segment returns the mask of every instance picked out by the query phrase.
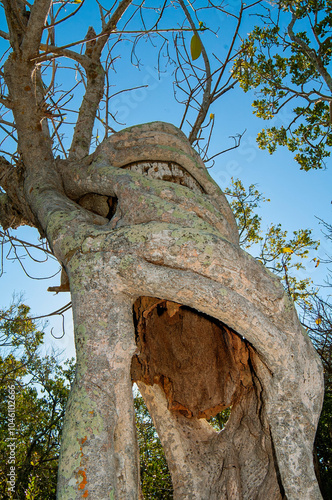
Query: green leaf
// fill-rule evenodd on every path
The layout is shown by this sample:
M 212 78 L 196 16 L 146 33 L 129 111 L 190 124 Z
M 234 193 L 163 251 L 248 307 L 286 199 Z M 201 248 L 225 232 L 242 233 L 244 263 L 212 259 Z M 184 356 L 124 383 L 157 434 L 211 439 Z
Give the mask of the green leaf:
M 191 56 L 193 61 L 197 59 L 201 55 L 202 49 L 202 45 L 200 40 L 197 34 L 194 34 L 191 40 L 190 51 L 191 49 Z

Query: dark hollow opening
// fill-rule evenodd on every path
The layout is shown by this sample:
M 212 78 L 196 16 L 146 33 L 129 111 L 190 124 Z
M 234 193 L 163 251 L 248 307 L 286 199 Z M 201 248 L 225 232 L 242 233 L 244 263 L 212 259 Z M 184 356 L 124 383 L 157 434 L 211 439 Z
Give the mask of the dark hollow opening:
M 77 203 L 84 208 L 111 221 L 116 211 L 117 205 L 117 198 L 109 196 L 101 195 L 94 193 L 88 193 L 80 198 Z
M 134 303 L 134 321 L 139 354 L 134 356 L 132 364 L 132 381 L 141 381 L 148 385 L 159 384 L 166 394 L 169 410 L 178 412 L 187 417 L 204 418 L 208 419 L 215 416 L 220 412 L 232 406 L 253 384 L 249 355 L 248 343 L 225 325 L 215 319 L 188 307 L 170 301 L 146 297 L 141 297 Z
M 208 480 L 202 482 L 202 492 L 208 492 L 211 498 L 240 498 L 233 495 L 235 490 L 241 492 L 241 498 L 256 500 L 282 500 L 284 496 L 269 426 L 264 409 L 264 389 L 257 375 L 258 354 L 248 342 L 224 324 L 187 306 L 161 299 L 140 296 L 134 304 L 134 320 L 138 353 L 132 358 L 132 380 L 148 385 L 158 384 L 165 393 L 169 411 L 178 414 L 177 423 L 179 431 L 177 436 L 188 453 L 187 460 L 193 475 L 200 474 L 203 456 Z M 166 456 L 172 476 L 174 490 L 183 492 L 191 488 L 190 477 L 183 477 L 173 462 L 172 439 L 164 441 Z M 196 419 L 207 418 L 217 432 L 206 435 L 206 428 L 197 426 Z

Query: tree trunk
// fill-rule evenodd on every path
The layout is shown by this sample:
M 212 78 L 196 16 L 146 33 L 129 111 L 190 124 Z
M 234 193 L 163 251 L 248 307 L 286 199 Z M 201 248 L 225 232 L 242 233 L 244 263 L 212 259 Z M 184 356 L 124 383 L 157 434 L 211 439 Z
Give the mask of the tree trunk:
M 78 271 L 80 282 L 80 289 L 72 292 L 77 362 L 75 381 L 68 404 L 62 438 L 63 443 L 58 478 L 59 498 L 67 498 L 89 497 L 101 499 L 118 498 L 139 499 L 138 452 L 135 430 L 132 389 L 130 374 L 131 359 L 136 348 L 134 338 L 132 315 L 132 303 L 129 297 L 107 287 L 98 262 L 95 260 L 96 268 L 90 260 L 85 266 L 81 260 Z M 90 276 L 90 272 L 94 277 L 92 282 Z
M 26 162 L 30 167 L 24 185 L 31 209 L 46 235 L 54 253 L 67 272 L 72 296 L 77 354 L 77 373 L 67 410 L 62 442 L 57 496 L 59 500 L 89 498 L 126 500 L 140 496 L 137 452 L 130 377 L 138 381 L 162 441 L 174 484 L 175 498 L 227 498 L 249 500 L 263 498 L 297 500 L 321 499 L 314 472 L 312 449 L 323 396 L 322 367 L 310 341 L 302 329 L 293 306 L 276 277 L 240 249 L 235 221 L 224 195 L 210 177 L 204 165 L 183 134 L 173 126 L 157 122 L 131 128 L 115 134 L 98 148 L 95 153 L 80 160 L 60 160 L 49 164 L 48 173 L 38 177 L 32 155 Z M 232 407 L 230 420 L 222 432 L 215 432 L 205 419 L 226 407 Z M 38 152 L 38 141 L 32 138 L 30 152 Z M 62 181 L 58 189 L 54 184 L 59 177 Z
M 105 320 L 105 333 L 131 347 L 124 349 L 124 380 L 129 380 L 130 358 L 134 351 L 134 321 L 138 352 L 133 362 L 132 377 L 137 379 L 161 438 L 172 475 L 176 498 L 269 498 L 308 499 L 321 498 L 315 477 L 312 458 L 312 447 L 322 400 L 322 374 L 319 359 L 300 325 L 293 305 L 284 293 L 280 281 L 239 248 L 234 221 L 225 199 L 181 134 L 171 126 L 159 123 L 132 128 L 114 136 L 98 150 L 88 165 L 73 166 L 69 175 L 60 169 L 69 195 L 78 197 L 92 190 L 117 200 L 117 209 L 108 226 L 91 227 L 67 265 L 72 294 L 81 297 L 88 290 L 88 301 L 83 316 L 92 303 L 91 294 L 101 293 L 100 311 L 112 307 L 107 298 L 110 292 L 128 297 L 127 310 L 128 325 L 126 334 L 121 325 Z M 105 452 L 105 463 L 114 464 L 112 486 L 116 499 L 129 498 L 116 485 L 115 477 L 127 477 L 125 461 L 113 461 L 114 449 L 110 446 Z M 231 417 L 224 430 L 217 434 L 204 419 L 231 405 Z M 95 469 L 87 470 L 87 490 L 96 497 L 106 499 L 89 486 L 89 476 L 93 477 Z M 117 395 L 113 369 L 108 376 L 113 392 Z M 124 455 L 132 440 L 123 437 L 121 441 Z M 82 355 L 94 358 L 91 349 L 86 352 L 78 351 L 78 362 Z M 82 420 L 70 406 L 68 412 L 74 420 Z M 98 323 L 94 320 L 85 322 L 87 331 Z M 67 499 L 60 482 L 58 497 Z M 73 186 L 75 167 L 80 180 Z M 76 389 L 82 399 L 88 397 L 82 389 Z M 111 396 L 117 408 L 119 396 Z M 129 456 L 136 464 L 136 451 Z M 172 167 L 176 155 L 178 168 Z M 176 183 L 191 183 L 191 188 Z M 103 417 L 113 423 L 113 416 Z M 175 171 L 174 180 L 170 176 L 170 171 Z

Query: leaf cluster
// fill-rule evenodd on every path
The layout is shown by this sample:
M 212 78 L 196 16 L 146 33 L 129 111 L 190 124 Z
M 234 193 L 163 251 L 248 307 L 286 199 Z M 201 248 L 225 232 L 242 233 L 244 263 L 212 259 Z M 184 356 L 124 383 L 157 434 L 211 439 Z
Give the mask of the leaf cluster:
M 306 300 L 310 294 L 309 288 L 312 283 L 311 279 L 307 278 L 299 279 L 297 273 L 300 269 L 305 269 L 304 259 L 307 259 L 311 251 L 317 250 L 320 242 L 312 240 L 310 229 L 302 229 L 294 231 L 291 237 L 287 231 L 282 229 L 281 224 L 271 224 L 264 233 L 261 226 L 262 221 L 261 217 L 257 212 L 260 203 L 271 201 L 260 193 L 255 185 L 250 185 L 247 191 L 240 179 L 232 180 L 232 185 L 224 191 L 230 200 L 230 204 L 238 225 L 241 246 L 247 249 L 252 248 L 257 259 L 280 278 L 287 292 L 294 301 Z
M 255 90 L 257 95 L 252 104 L 256 116 L 269 121 L 286 110 L 281 119 L 285 122 L 280 126 L 272 126 L 262 131 L 258 136 L 257 141 L 261 149 L 266 149 L 272 154 L 278 146 L 285 146 L 292 152 L 296 152 L 295 159 L 303 170 L 324 168 L 326 158 L 330 157 L 332 142 L 331 115 L 332 89 L 332 80 L 329 70 L 332 54 L 332 38 L 330 34 L 332 25 L 332 6 L 330 1 L 281 1 L 272 9 L 268 8 L 262 17 L 264 25 L 255 27 L 242 44 L 242 50 L 234 66 L 234 74 L 244 91 Z

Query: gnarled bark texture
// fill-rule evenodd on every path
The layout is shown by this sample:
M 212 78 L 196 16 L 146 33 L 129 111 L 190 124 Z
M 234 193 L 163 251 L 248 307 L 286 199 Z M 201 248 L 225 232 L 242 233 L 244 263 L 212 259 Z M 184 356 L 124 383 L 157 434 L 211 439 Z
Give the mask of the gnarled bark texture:
M 125 500 L 139 498 L 138 464 L 130 378 L 137 381 L 160 436 L 174 483 L 174 498 L 183 499 L 310 499 L 321 499 L 313 467 L 312 447 L 322 402 L 322 371 L 320 361 L 299 322 L 293 304 L 285 294 L 279 280 L 239 247 L 236 223 L 223 193 L 210 177 L 202 161 L 179 130 L 169 124 L 157 122 L 133 127 L 113 135 L 92 154 L 81 159 L 59 160 L 51 165 L 55 175 L 51 180 L 27 174 L 24 185 L 29 205 L 68 275 L 73 305 L 77 358 L 77 372 L 65 419 L 59 474 L 58 498 L 62 500 L 84 498 Z M 206 418 L 229 406 L 232 414 L 224 430 L 218 433 L 207 423 Z
M 116 202 L 115 214 L 101 226 L 76 224 L 71 210 L 60 207 L 58 216 L 50 219 L 49 229 L 55 252 L 62 255 L 69 278 L 73 300 L 80 363 L 84 363 L 70 405 L 64 431 L 64 444 L 75 436 L 78 420 L 83 427 L 76 436 L 77 459 L 74 464 L 72 449 L 63 447 L 60 473 L 59 498 L 78 498 L 75 479 L 80 470 L 79 440 L 86 439 L 82 447 L 87 450 L 86 489 L 99 498 L 105 498 L 95 485 L 89 461 L 96 462 L 94 449 L 102 462 L 101 473 L 110 478 L 107 494 L 112 490 L 115 498 L 137 498 L 139 494 L 135 485 L 136 457 L 134 434 L 129 431 L 133 416 L 128 403 L 131 358 L 135 351 L 133 324 L 136 330 L 136 350 L 131 370 L 147 403 L 162 441 L 173 479 L 175 498 L 237 499 L 320 498 L 313 467 L 312 447 L 322 400 L 322 374 L 319 359 L 299 322 L 293 305 L 284 292 L 279 280 L 256 261 L 240 249 L 235 221 L 223 194 L 209 176 L 203 164 L 180 131 L 168 124 L 152 123 L 131 128 L 114 135 L 91 156 L 76 164 L 57 163 L 67 197 L 78 200 L 92 192 Z M 222 433 L 215 432 L 204 419 L 229 405 L 232 409 L 230 419 Z M 94 414 L 87 420 L 71 408 L 76 400 L 79 407 Z M 94 362 L 97 350 L 105 362 Z M 65 222 L 67 227 L 66 233 L 60 230 Z

